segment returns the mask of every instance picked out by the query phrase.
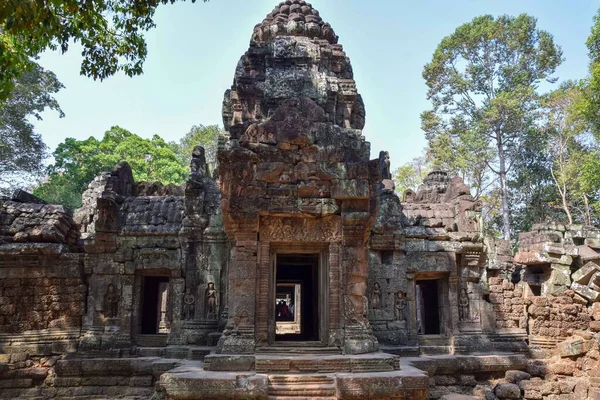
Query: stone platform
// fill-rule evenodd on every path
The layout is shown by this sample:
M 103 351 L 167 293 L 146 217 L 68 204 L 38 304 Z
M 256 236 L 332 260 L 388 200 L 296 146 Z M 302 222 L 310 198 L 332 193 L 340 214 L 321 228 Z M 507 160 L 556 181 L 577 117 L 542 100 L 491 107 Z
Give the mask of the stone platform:
M 377 353 L 365 355 L 304 355 L 282 354 L 240 355 L 208 355 L 203 363 L 196 361 L 186 361 L 176 368 L 162 375 L 159 384 L 169 400 L 188 399 L 298 399 L 302 398 L 321 399 L 427 399 L 429 379 L 426 373 L 410 365 L 400 369 L 400 357 L 384 353 Z

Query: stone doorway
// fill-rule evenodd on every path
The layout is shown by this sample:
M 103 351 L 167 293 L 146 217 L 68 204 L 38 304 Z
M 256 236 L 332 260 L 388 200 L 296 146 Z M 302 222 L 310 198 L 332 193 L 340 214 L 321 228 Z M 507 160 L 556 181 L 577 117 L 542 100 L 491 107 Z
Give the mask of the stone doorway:
M 144 335 L 163 334 L 168 334 L 170 329 L 168 316 L 169 278 L 162 276 L 145 276 L 143 279 L 141 308 L 141 329 L 140 333 Z
M 439 335 L 443 333 L 443 327 L 440 312 L 442 308 L 441 295 L 441 281 L 438 279 L 430 279 L 426 280 L 416 280 L 416 287 L 417 313 L 417 330 L 419 335 Z
M 322 306 L 325 302 L 326 293 L 320 277 L 320 254 L 286 254 L 276 253 L 273 262 L 273 278 L 270 293 L 271 314 L 270 319 L 272 320 L 270 336 L 275 343 L 303 342 L 318 342 L 321 338 Z

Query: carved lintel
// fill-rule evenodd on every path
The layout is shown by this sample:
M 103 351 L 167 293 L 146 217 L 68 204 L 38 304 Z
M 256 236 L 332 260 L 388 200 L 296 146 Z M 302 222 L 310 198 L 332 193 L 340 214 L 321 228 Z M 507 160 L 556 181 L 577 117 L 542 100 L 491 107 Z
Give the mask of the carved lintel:
M 309 219 L 289 217 L 262 217 L 260 224 L 261 240 L 274 241 L 300 241 L 323 242 L 339 242 L 341 239 L 341 232 L 340 219 L 336 217 L 332 217 L 319 219 Z

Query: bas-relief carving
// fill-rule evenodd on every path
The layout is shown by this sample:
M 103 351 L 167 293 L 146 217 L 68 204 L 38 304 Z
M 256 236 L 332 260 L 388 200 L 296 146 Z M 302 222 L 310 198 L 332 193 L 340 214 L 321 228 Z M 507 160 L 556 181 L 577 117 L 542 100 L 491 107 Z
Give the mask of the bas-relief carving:
M 381 287 L 379 283 L 380 282 L 375 282 L 374 287 L 371 294 L 371 307 L 374 309 L 380 309 L 382 306 L 382 296 Z
M 394 298 L 394 315 L 395 321 L 400 322 L 406 322 L 405 310 L 406 304 L 406 294 L 399 290 L 395 293 Z
M 469 299 L 466 287 L 461 287 L 458 300 L 459 314 L 459 321 L 467 321 L 471 320 L 470 310 L 469 303 Z
M 210 282 L 207 287 L 205 293 L 206 311 L 206 315 L 207 319 L 216 319 L 218 310 L 217 305 L 217 291 L 215 288 L 214 283 Z
M 135 260 L 136 268 L 147 269 L 157 269 L 161 268 L 174 269 L 178 269 L 179 267 L 177 260 L 179 260 L 179 250 L 155 249 L 142 249 L 138 251 L 137 250 Z
M 193 293 L 192 293 L 188 290 L 183 299 L 183 319 L 186 320 L 193 320 L 195 315 L 195 297 Z
M 104 316 L 107 318 L 118 318 L 120 297 L 115 288 L 114 284 L 109 284 L 107 287 L 106 293 L 104 297 Z
M 409 252 L 406 257 L 407 265 L 407 271 L 423 273 L 421 272 L 450 272 L 454 271 L 456 267 L 455 262 L 455 257 L 453 253 L 445 252 L 427 253 L 429 252 Z
M 302 241 L 325 242 L 336 242 L 341 240 L 341 229 L 340 224 L 341 222 L 339 218 L 307 219 L 288 217 L 263 217 L 261 220 L 261 239 L 272 241 Z

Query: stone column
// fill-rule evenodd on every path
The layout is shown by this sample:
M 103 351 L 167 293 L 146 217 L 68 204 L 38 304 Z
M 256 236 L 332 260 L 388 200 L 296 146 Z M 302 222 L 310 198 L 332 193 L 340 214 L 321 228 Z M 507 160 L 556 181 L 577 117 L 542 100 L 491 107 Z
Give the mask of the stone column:
M 366 296 L 366 289 L 368 273 L 368 264 L 366 236 L 365 232 L 367 227 L 370 216 L 368 212 L 344 212 L 342 216 L 342 260 L 345 286 L 343 293 L 344 315 L 344 353 L 349 354 L 361 354 L 376 351 L 378 347 L 377 339 L 373 336 L 367 316 L 368 308 L 368 300 Z
M 167 310 L 167 318 L 171 317 L 170 332 L 167 341 L 168 345 L 177 345 L 182 344 L 181 334 L 183 321 L 182 320 L 182 301 L 185 288 L 185 279 L 181 278 L 171 278 L 169 282 L 169 292 L 168 305 L 171 309 L 169 314 Z
M 217 345 L 217 353 L 231 354 L 240 353 L 245 354 L 255 352 L 255 302 L 257 286 L 258 244 L 258 235 L 256 231 L 236 231 L 231 254 L 231 262 L 229 272 L 229 302 L 228 306 L 229 320 L 225 329 Z

